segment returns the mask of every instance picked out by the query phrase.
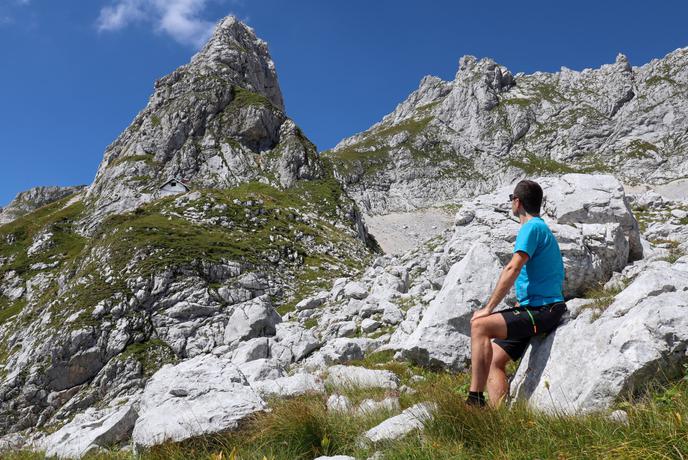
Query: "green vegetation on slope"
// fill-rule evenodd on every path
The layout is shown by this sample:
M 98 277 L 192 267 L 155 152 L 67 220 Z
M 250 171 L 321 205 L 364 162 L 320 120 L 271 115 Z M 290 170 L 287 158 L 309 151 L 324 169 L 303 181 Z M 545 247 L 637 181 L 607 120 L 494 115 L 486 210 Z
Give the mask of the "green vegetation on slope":
M 371 176 L 387 168 L 392 162 L 390 155 L 394 150 L 405 148 L 410 152 L 411 158 L 421 166 L 426 167 L 439 167 L 441 177 L 456 176 L 462 177 L 471 174 L 475 174 L 472 161 L 451 151 L 439 141 L 433 141 L 433 135 L 432 130 L 428 128 L 433 116 L 429 116 L 418 119 L 410 118 L 395 125 L 377 129 L 369 133 L 360 141 L 352 145 L 336 151 L 329 151 L 323 152 L 324 157 L 332 159 L 338 170 L 345 175 L 358 176 Z M 391 137 L 405 132 L 406 138 L 392 149 L 387 143 Z M 424 148 L 415 147 L 417 138 L 421 135 L 425 136 L 422 141 Z
M 170 197 L 147 204 L 129 213 L 109 217 L 90 241 L 80 236 L 71 228 L 81 215 L 84 206 L 79 202 L 63 209 L 66 200 L 59 201 L 0 228 L 0 241 L 13 241 L 0 246 L 0 256 L 11 260 L 0 268 L 0 277 L 12 269 L 25 279 L 42 270 L 30 268 L 34 263 L 58 261 L 57 271 L 69 265 L 70 281 L 59 291 L 54 280 L 42 297 L 22 319 L 24 325 L 36 319 L 39 311 L 49 305 L 52 326 L 57 328 L 67 325 L 71 327 L 96 326 L 98 321 L 91 316 L 92 307 L 112 297 L 129 298 L 132 294 L 125 280 L 141 276 L 145 278 L 167 270 L 195 270 L 203 277 L 202 264 L 233 261 L 287 278 L 294 290 L 275 300 L 286 311 L 315 289 L 326 287 L 334 277 L 356 274 L 365 264 L 365 251 L 353 232 L 342 228 L 347 225 L 341 186 L 333 178 L 300 182 L 290 189 L 282 190 L 258 182 L 246 183 L 229 190 L 203 189 L 192 202 L 177 203 L 177 197 Z M 47 229 L 54 234 L 50 247 L 30 257 L 26 254 L 35 237 Z M 20 312 L 25 304 L 0 299 L 0 319 L 4 321 Z M 77 319 L 71 316 L 75 313 L 81 313 Z
M 583 165 L 570 165 L 548 158 L 541 157 L 528 151 L 524 156 L 516 158 L 511 158 L 507 160 L 506 164 L 523 170 L 527 174 L 531 175 L 540 174 L 553 174 L 582 173 L 607 172 L 610 168 L 601 162 L 593 162 Z

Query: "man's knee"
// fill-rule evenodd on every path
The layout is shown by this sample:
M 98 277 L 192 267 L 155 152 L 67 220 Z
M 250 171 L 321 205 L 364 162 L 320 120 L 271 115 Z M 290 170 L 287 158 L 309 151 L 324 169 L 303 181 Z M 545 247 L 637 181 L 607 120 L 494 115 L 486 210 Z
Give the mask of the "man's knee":
M 471 322 L 471 337 L 484 336 L 488 335 L 487 332 L 487 326 L 486 322 L 484 318 L 480 318 Z
M 477 337 L 479 336 L 493 338 L 497 336 L 496 326 L 494 323 L 494 318 L 490 317 L 485 317 L 474 320 L 471 324 L 471 337 Z

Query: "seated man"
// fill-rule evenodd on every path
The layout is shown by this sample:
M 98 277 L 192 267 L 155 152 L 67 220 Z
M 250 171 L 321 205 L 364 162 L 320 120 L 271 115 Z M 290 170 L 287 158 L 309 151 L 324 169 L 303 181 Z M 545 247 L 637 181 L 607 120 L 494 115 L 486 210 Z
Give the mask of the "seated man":
M 562 292 L 564 273 L 562 258 L 557 241 L 544 221 L 539 217 L 543 194 L 541 187 L 535 181 L 523 180 L 517 184 L 510 198 L 513 214 L 520 219 L 521 228 L 516 239 L 513 257 L 501 273 L 495 289 L 486 305 L 474 313 L 471 322 L 472 379 L 467 403 L 471 405 L 484 406 L 486 402 L 483 393 L 486 385 L 491 406 L 498 406 L 509 391 L 505 370 L 509 359 L 516 361 L 523 355 L 532 336 L 553 330 L 558 324 L 566 309 Z M 495 313 L 491 313 L 516 282 L 517 307 Z

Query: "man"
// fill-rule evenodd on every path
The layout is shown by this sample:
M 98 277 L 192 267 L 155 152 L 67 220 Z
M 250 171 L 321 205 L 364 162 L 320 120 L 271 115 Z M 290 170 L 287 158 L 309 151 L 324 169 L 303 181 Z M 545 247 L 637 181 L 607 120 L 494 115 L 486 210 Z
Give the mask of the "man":
M 483 392 L 487 385 L 490 405 L 498 406 L 509 391 L 505 370 L 508 360 L 517 361 L 523 355 L 532 336 L 553 330 L 559 322 L 566 309 L 562 292 L 562 285 L 564 278 L 564 268 L 558 243 L 544 221 L 539 217 L 543 194 L 541 187 L 535 181 L 523 180 L 517 184 L 510 198 L 513 214 L 520 220 L 521 228 L 516 239 L 512 258 L 501 273 L 495 289 L 486 305 L 474 313 L 471 322 L 472 379 L 467 404 L 481 406 L 486 404 Z M 510 290 L 515 281 L 517 307 L 495 313 L 491 313 Z

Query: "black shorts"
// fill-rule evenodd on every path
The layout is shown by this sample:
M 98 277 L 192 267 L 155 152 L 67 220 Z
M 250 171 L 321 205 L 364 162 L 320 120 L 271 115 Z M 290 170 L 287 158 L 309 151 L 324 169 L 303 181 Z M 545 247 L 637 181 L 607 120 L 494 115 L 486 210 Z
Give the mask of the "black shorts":
M 550 332 L 558 325 L 563 314 L 567 311 L 566 304 L 562 301 L 537 307 L 518 307 L 505 310 L 499 312 L 505 319 L 507 327 L 507 339 L 494 339 L 494 343 L 498 345 L 510 356 L 513 361 L 516 361 L 522 357 L 529 343 L 530 338 L 538 334 Z

